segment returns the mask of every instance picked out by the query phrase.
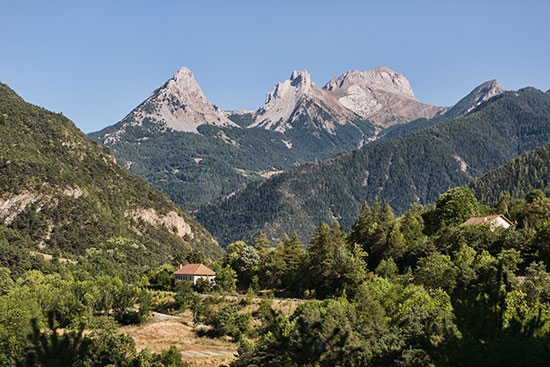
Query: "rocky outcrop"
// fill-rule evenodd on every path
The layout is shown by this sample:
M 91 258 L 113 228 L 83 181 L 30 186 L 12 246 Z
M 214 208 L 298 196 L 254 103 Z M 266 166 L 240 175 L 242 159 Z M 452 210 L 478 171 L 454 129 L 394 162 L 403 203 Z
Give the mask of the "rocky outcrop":
M 19 195 L 12 196 L 4 200 L 0 199 L 0 220 L 8 225 L 12 223 L 15 218 L 29 206 L 39 201 L 42 197 L 42 195 L 29 192 L 18 194 Z
M 192 239 L 193 235 L 192 229 L 185 219 L 178 215 L 175 211 L 171 211 L 164 215 L 159 215 L 154 209 L 150 208 L 146 209 L 142 208 L 143 209 L 136 209 L 125 212 L 125 216 L 133 219 L 137 221 L 141 220 L 151 225 L 156 226 L 162 225 L 163 226 L 174 234 L 182 238 L 187 235 Z
M 63 193 L 66 196 L 68 196 L 76 199 L 84 195 L 85 196 L 87 196 L 88 193 L 84 190 L 77 186 L 73 187 L 69 187 L 64 190 Z
M 79 186 L 75 185 L 74 187 L 67 187 L 64 189 L 51 190 L 48 194 L 32 192 L 26 192 L 8 197 L 4 199 L 0 199 L 0 221 L 3 221 L 5 224 L 10 225 L 16 217 L 27 209 L 31 205 L 37 203 L 39 204 L 36 210 L 37 212 L 41 210 L 44 205 L 57 205 L 57 200 L 55 199 L 56 193 L 61 193 L 62 195 L 71 197 L 76 199 L 82 196 L 87 196 L 88 194 L 86 190 L 82 190 Z
M 386 67 L 377 67 L 369 71 L 363 72 L 356 70 L 349 71 L 340 76 L 329 81 L 323 88 L 337 96 L 340 103 L 363 118 L 369 120 L 375 124 L 385 127 L 400 123 L 405 123 L 421 117 L 430 118 L 437 114 L 445 112 L 447 108 L 428 105 L 417 101 L 407 79 L 402 75 Z

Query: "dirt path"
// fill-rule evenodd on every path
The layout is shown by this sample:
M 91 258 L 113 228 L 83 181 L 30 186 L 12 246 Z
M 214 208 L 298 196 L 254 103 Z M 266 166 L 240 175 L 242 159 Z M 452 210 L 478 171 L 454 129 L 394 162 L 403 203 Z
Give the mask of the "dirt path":
M 175 316 L 153 311 L 152 313 L 151 313 L 154 320 L 161 322 L 161 321 L 172 320 L 182 320 L 183 318 L 179 316 Z

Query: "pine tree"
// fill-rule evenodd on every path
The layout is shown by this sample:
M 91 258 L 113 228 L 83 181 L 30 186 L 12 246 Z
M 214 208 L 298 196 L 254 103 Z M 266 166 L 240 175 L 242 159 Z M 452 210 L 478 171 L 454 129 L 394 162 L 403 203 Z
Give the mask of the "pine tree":
M 267 237 L 263 231 L 260 231 L 257 237 L 256 237 L 252 246 L 257 252 L 262 260 L 262 262 L 265 261 L 265 258 L 269 249 L 271 248 L 271 244 Z
M 310 280 L 309 285 L 317 291 L 319 296 L 323 296 L 330 293 L 334 293 L 342 281 L 341 277 L 344 273 L 349 254 L 346 247 L 345 234 L 341 225 L 334 221 L 332 228 L 322 221 L 313 237 L 307 251 L 308 261 L 308 267 Z
M 372 226 L 376 223 L 375 216 L 373 212 L 369 206 L 367 202 L 365 202 L 360 212 L 358 219 L 352 227 L 350 231 L 348 241 L 352 244 L 356 243 L 360 244 L 364 246 L 370 242 L 370 237 L 372 230 Z
M 303 249 L 302 244 L 296 232 L 294 232 L 292 236 L 283 241 L 283 248 L 282 257 L 287 267 L 288 271 L 294 272 L 297 271 L 303 262 L 305 253 Z

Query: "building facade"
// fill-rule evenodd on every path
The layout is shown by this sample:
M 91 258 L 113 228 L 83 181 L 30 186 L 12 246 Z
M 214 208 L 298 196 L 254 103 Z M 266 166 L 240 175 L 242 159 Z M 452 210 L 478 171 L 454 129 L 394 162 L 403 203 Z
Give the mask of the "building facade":
M 216 274 L 214 271 L 202 264 L 188 264 L 184 266 L 180 265 L 180 267 L 174 274 L 175 280 L 181 280 L 192 281 L 194 285 L 200 279 L 205 279 L 211 283 L 215 283 Z

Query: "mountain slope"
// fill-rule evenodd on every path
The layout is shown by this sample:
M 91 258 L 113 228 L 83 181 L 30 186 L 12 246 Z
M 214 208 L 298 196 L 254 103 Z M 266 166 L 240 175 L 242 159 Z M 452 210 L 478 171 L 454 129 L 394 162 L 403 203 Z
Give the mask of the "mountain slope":
M 455 118 L 467 115 L 469 113 L 484 102 L 495 96 L 508 90 L 495 80 L 491 80 L 481 84 L 455 105 L 445 113 L 447 119 Z
M 473 180 L 470 187 L 480 202 L 486 204 L 493 204 L 497 202 L 501 195 L 507 194 L 514 198 L 522 198 L 532 190 L 539 189 L 543 191 L 546 196 L 550 196 L 550 144 L 546 144 L 534 150 L 527 152 L 479 178 Z
M 487 101 L 491 98 L 507 90 L 503 87 L 495 80 L 491 80 L 483 83 L 471 91 L 468 95 L 463 98 L 452 107 L 443 113 L 440 113 L 431 118 L 420 118 L 409 122 L 405 124 L 394 125 L 383 131 L 379 135 L 378 140 L 385 140 L 392 139 L 430 127 L 442 122 L 466 115 L 474 110 L 483 102 Z
M 261 229 L 271 238 L 278 239 L 285 233 L 298 228 L 299 233 L 305 238 L 311 235 L 320 220 L 329 221 L 336 218 L 348 229 L 364 201 L 372 202 L 377 197 L 382 201 L 388 202 L 397 212 L 403 212 L 412 202 L 427 203 L 432 202 L 443 192 L 458 185 L 462 185 L 524 152 L 550 141 L 550 96 L 532 88 L 527 88 L 516 92 L 505 92 L 481 104 L 476 111 L 466 116 L 442 123 L 425 130 L 396 139 L 373 143 L 362 149 L 334 155 L 319 163 L 291 169 L 266 181 L 251 184 L 227 197 L 205 205 L 195 214 L 198 220 L 218 238 L 226 243 L 239 239 L 249 240 Z
M 106 148 L 94 142 L 76 128 L 72 122 L 63 116 L 25 102 L 8 87 L 0 82 L 0 228 L 5 234 L 11 244 L 29 248 L 44 248 L 50 251 L 58 249 L 69 253 L 78 254 L 107 240 L 118 237 L 124 237 L 137 243 L 144 258 L 158 262 L 166 262 L 176 251 L 200 249 L 210 258 L 220 256 L 222 250 L 204 228 L 170 201 L 165 196 L 119 166 Z

